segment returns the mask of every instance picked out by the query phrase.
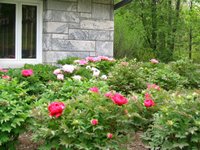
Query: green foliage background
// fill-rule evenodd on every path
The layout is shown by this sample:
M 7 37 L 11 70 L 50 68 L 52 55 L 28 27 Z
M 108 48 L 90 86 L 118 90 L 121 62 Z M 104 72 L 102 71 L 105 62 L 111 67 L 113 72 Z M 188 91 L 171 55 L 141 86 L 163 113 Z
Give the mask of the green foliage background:
M 193 59 L 195 62 L 199 62 L 200 55 L 199 51 L 200 45 L 199 39 L 200 39 L 199 33 L 200 25 L 199 26 L 200 18 L 200 4 L 198 0 L 136 0 L 129 4 L 115 11 L 115 43 L 114 47 L 115 51 L 115 57 L 120 58 L 126 57 L 131 58 L 136 58 L 142 61 L 147 61 L 154 57 L 162 61 L 163 62 L 167 62 L 185 57 Z M 116 3 L 120 1 L 115 1 Z

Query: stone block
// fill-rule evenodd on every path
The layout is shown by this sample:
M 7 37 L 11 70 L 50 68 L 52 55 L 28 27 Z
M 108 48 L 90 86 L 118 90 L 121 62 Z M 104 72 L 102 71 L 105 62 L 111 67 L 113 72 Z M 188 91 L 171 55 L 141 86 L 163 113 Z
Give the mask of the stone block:
M 46 9 L 57 10 L 72 11 L 77 11 L 77 3 L 73 2 L 63 1 L 53 0 L 51 0 L 47 2 L 47 6 Z
M 91 41 L 95 40 L 93 41 L 100 40 L 110 40 L 110 33 L 108 31 L 92 30 L 87 30 L 73 29 L 69 29 L 69 39 L 74 40 L 93 40 Z
M 74 29 L 79 29 L 80 28 L 80 24 L 78 23 L 68 23 L 68 25 L 69 29 L 73 28 Z
M 70 39 L 68 38 L 69 36 L 65 34 L 52 34 L 52 38 L 61 39 Z
M 93 56 L 93 57 L 97 56 L 96 53 L 97 52 L 92 52 L 88 53 L 91 55 L 88 56 Z
M 111 7 L 110 5 L 96 4 L 94 3 L 92 7 L 92 18 L 95 19 L 110 20 L 111 18 Z
M 113 57 L 113 42 L 108 42 L 96 41 L 96 49 L 97 55 L 103 55 L 111 57 Z
M 44 32 L 51 33 L 68 33 L 68 24 L 67 23 L 57 22 L 46 22 L 46 26 L 44 30 Z
M 113 41 L 114 39 L 114 31 L 110 31 L 110 40 Z
M 52 48 L 53 50 L 62 51 L 95 51 L 95 42 L 93 41 L 86 41 L 70 40 L 56 39 L 52 39 Z
M 91 12 L 91 8 L 92 0 L 78 0 L 78 12 Z
M 112 0 L 93 0 L 94 3 L 107 4 L 113 4 L 115 2 Z
M 107 21 L 103 20 L 105 21 L 101 20 L 102 21 L 98 20 L 94 21 L 96 20 L 82 20 L 80 23 L 81 29 L 90 29 L 97 30 L 95 29 L 100 30 L 114 30 L 114 22 L 112 21 Z
M 80 13 L 80 17 L 83 18 L 91 18 L 92 17 L 91 13 Z
M 51 45 L 52 41 L 51 43 L 52 38 L 51 34 L 43 34 L 43 39 L 42 46 L 43 48 L 41 49 L 46 50 L 52 50 L 52 43 Z
M 66 22 L 73 23 L 79 23 L 80 21 L 79 14 L 76 12 L 71 12 L 59 11 L 51 10 L 47 10 L 44 14 L 44 21 L 51 22 L 64 22 L 68 23 Z
M 69 57 L 77 57 L 84 58 L 90 55 L 90 53 L 88 52 L 71 52 L 55 51 L 46 51 L 43 53 L 44 57 L 44 62 L 47 63 L 54 63 L 58 61 L 59 60 Z

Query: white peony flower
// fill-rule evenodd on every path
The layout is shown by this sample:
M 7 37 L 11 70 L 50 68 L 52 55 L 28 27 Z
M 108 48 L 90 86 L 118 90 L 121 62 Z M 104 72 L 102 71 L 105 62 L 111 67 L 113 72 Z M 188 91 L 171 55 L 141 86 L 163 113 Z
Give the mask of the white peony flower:
M 82 77 L 78 75 L 75 75 L 72 77 L 74 80 L 81 81 Z
M 57 79 L 60 80 L 64 80 L 64 75 L 62 74 L 57 74 Z
M 74 71 L 76 67 L 73 65 L 66 65 L 68 64 L 65 65 L 62 67 L 63 71 L 70 73 L 74 73 L 72 72 Z
M 107 76 L 106 75 L 102 75 L 100 78 L 103 80 L 107 80 Z
M 98 69 L 94 69 L 96 70 L 93 70 L 93 76 L 98 77 L 100 75 L 100 71 Z
M 86 66 L 86 70 L 87 69 L 91 70 L 92 69 L 91 66 Z
M 57 75 L 62 73 L 61 70 L 62 69 L 55 69 L 53 73 L 53 74 Z

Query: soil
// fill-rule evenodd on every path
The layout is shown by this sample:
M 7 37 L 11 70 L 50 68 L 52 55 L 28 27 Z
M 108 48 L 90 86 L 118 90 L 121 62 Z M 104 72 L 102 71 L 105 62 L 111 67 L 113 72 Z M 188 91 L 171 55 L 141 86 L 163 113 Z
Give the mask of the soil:
M 140 137 L 142 133 L 143 132 L 136 132 L 134 135 L 132 141 L 134 142 L 129 143 L 127 147 L 127 150 L 148 150 L 148 148 L 145 148 L 145 146 L 142 142 L 140 138 Z
M 41 144 L 39 143 L 35 143 L 30 140 L 31 134 L 32 133 L 26 133 L 21 135 L 20 134 L 18 141 L 19 139 L 19 145 L 17 146 L 17 150 L 37 150 L 37 147 Z M 141 133 L 142 134 L 141 132 L 138 132 L 134 134 L 132 140 L 133 142 L 127 144 L 127 150 L 148 150 L 147 147 L 146 149 L 140 138 Z

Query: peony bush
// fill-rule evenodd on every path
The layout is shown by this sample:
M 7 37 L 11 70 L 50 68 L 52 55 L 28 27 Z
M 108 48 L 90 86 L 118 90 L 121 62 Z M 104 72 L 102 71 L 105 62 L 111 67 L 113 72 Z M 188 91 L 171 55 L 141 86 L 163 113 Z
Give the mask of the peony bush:
M 96 87 L 92 87 L 88 92 L 73 99 L 60 102 L 56 102 L 43 104 L 34 108 L 41 114 L 37 114 L 33 115 L 35 119 L 36 123 L 34 130 L 34 140 L 40 141 L 46 139 L 41 147 L 42 148 L 46 148 L 75 149 L 103 149 L 110 148 L 119 149 L 120 141 L 122 141 L 128 133 L 131 126 L 130 122 L 132 121 L 131 116 L 124 113 L 124 110 L 128 110 L 132 107 L 126 105 L 131 105 L 124 96 L 118 94 L 113 96 L 111 100 L 104 96 L 104 92 Z M 48 106 L 49 113 L 46 108 Z M 114 103 L 113 100 L 117 100 Z M 50 113 L 50 116 L 47 114 Z
M 0 119 L 0 149 L 16 149 L 17 141 L 19 135 L 25 132 L 32 133 L 32 137 L 28 137 L 39 143 L 38 149 L 65 149 L 69 150 L 82 149 L 88 150 L 99 149 L 128 149 L 124 146 L 130 134 L 139 131 L 144 133 L 142 138 L 148 149 L 198 149 L 200 144 L 199 107 L 199 79 L 197 67 L 189 61 L 181 60 L 168 64 L 164 64 L 154 58 L 145 63 L 134 60 L 115 60 L 102 55 L 97 57 L 77 58 L 76 57 L 60 60 L 57 65 L 53 66 L 49 65 L 32 65 L 26 64 L 24 67 L 16 69 L 6 69 L 0 68 L 0 111 L 2 115 Z

